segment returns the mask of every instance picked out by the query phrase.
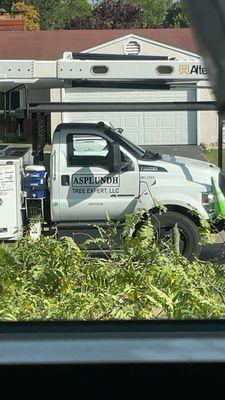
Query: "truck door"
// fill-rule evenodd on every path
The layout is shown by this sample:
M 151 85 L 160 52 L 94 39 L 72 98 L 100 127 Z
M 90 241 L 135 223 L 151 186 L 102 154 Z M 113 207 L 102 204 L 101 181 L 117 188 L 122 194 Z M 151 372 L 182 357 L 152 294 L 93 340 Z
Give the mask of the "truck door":
M 109 140 L 105 134 L 97 132 L 93 134 L 83 132 L 75 133 L 69 133 L 66 135 L 60 135 L 59 158 L 56 164 L 60 166 L 56 172 L 56 181 L 54 187 L 58 189 L 58 199 L 52 199 L 52 203 L 58 205 L 58 217 L 52 206 L 53 220 L 64 221 L 82 221 L 104 220 L 108 214 L 111 219 L 121 219 L 125 214 L 133 212 L 139 196 L 139 170 L 137 162 L 135 158 L 126 154 L 121 148 L 122 164 L 122 169 L 120 173 L 109 173 L 108 163 L 107 159 Z

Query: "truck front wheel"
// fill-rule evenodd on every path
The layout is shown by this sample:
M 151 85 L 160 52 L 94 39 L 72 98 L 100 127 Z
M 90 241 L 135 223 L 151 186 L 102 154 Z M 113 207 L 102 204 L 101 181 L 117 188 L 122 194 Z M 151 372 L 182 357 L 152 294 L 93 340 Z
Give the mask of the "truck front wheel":
M 198 228 L 194 222 L 186 216 L 178 212 L 170 211 L 162 214 L 152 214 L 151 218 L 153 225 L 156 231 L 157 238 L 160 240 L 165 240 L 173 238 L 175 225 L 176 223 L 179 231 L 179 247 L 180 253 L 185 257 L 190 260 L 194 258 L 199 256 L 201 248 L 200 243 L 200 237 L 199 233 Z

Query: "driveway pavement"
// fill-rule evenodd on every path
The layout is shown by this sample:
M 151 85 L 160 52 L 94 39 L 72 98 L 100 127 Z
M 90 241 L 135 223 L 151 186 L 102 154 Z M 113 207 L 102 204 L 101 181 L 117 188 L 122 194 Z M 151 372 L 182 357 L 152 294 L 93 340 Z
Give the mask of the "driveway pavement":
M 203 247 L 200 255 L 200 259 L 204 261 L 210 261 L 215 262 L 219 264 L 225 264 L 225 231 L 221 232 L 217 235 L 216 240 L 214 244 L 210 244 Z
M 206 160 L 202 153 L 203 151 L 204 150 L 200 147 L 202 146 L 192 145 L 169 145 L 165 146 L 159 145 L 152 145 L 148 146 L 141 146 L 147 149 L 149 149 L 155 152 L 158 152 L 163 154 L 167 154 L 181 156 L 195 159 L 199 160 L 206 161 Z

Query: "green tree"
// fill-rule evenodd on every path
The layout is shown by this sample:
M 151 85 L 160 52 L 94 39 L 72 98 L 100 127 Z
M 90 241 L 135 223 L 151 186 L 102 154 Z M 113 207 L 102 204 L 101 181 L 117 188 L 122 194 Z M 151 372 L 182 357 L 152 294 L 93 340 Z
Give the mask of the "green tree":
M 59 0 L 30 0 L 25 2 L 28 3 L 35 7 L 38 11 L 40 16 L 40 23 L 41 29 L 47 29 L 51 27 L 53 18 L 54 9 L 58 7 Z
M 37 10 L 32 6 L 20 1 L 21 2 L 16 2 L 12 4 L 12 6 L 11 10 L 20 10 L 22 15 L 22 19 L 24 19 L 25 23 L 25 29 L 28 30 L 38 30 L 40 29 L 39 20 L 39 15 Z
M 120 0 L 103 0 L 95 5 L 92 9 L 92 15 L 83 18 L 78 16 L 78 17 L 70 19 L 65 25 L 65 29 L 113 29 L 136 28 L 144 28 L 143 12 L 139 5 L 132 2 L 124 2 Z
M 90 4 L 88 4 L 86 0 L 62 0 L 61 2 L 62 4 L 61 9 L 57 12 L 55 13 L 55 17 L 56 25 L 60 27 L 63 27 L 66 21 L 72 17 L 77 17 L 75 16 L 81 17 L 85 17 L 90 15 L 91 13 L 91 8 Z
M 91 10 L 91 5 L 85 0 L 27 0 L 26 2 L 33 5 L 38 11 L 40 15 L 41 29 L 49 29 L 62 28 L 67 20 L 71 18 L 76 16 L 83 17 L 90 14 Z
M 135 1 L 142 9 L 144 13 L 144 21 L 147 27 L 155 27 L 160 25 L 163 23 L 166 13 L 168 9 L 172 4 L 172 0 L 135 0 Z
M 191 27 L 191 25 L 190 20 L 189 20 L 184 7 L 182 3 L 177 2 L 173 4 L 172 5 L 168 10 L 165 17 L 164 24 L 163 22 L 164 27 L 175 28 L 186 28 Z
M 12 0 L 0 0 L 0 8 L 2 8 L 9 12 L 12 6 L 12 4 L 15 2 Z

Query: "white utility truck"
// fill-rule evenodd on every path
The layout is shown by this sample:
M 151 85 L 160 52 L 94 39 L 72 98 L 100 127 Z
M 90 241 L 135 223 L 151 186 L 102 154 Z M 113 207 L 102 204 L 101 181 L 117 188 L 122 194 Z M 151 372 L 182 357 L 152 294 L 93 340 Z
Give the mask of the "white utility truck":
M 75 238 L 77 234 L 77 229 L 87 233 L 91 233 L 91 224 L 104 224 L 107 213 L 112 220 L 123 221 L 126 214 L 134 213 L 138 210 L 143 209 L 152 216 L 153 223 L 159 228 L 162 237 L 169 234 L 177 221 L 180 232 L 180 250 L 187 258 L 199 252 L 199 235 L 198 228 L 199 222 L 193 210 L 197 211 L 203 218 L 210 219 L 215 217 L 214 200 L 211 178 L 213 175 L 218 183 L 224 190 L 225 184 L 225 178 L 219 168 L 206 162 L 186 158 L 155 153 L 144 150 L 131 142 L 125 137 L 100 121 L 98 124 L 84 123 L 69 123 L 59 125 L 54 132 L 52 144 L 50 176 L 50 194 L 51 220 L 57 224 L 59 235 L 69 235 Z M 168 213 L 159 213 L 159 204 L 166 205 Z
M 0 238 L 6 240 L 18 237 L 21 228 L 28 218 L 37 212 L 45 218 L 49 225 L 57 229 L 57 236 L 72 236 L 79 244 L 90 235 L 95 235 L 97 231 L 94 225 L 105 226 L 107 213 L 112 220 L 121 222 L 121 228 L 126 214 L 134 213 L 141 209 L 146 210 L 146 217 L 149 216 L 162 237 L 170 234 L 176 222 L 180 232 L 180 250 L 188 259 L 199 253 L 199 221 L 193 209 L 203 217 L 209 219 L 215 217 L 214 199 L 211 180 L 214 176 L 219 186 L 224 190 L 225 184 L 225 177 L 219 168 L 206 162 L 180 157 L 160 154 L 144 150 L 131 142 L 124 136 L 111 127 L 100 121 L 99 123 L 67 123 L 59 125 L 53 135 L 49 176 L 47 180 L 44 166 L 27 165 L 19 161 L 16 167 L 14 158 L 7 155 L 0 156 Z M 24 221 L 14 218 L 14 232 L 9 226 L 9 222 L 13 217 L 13 211 L 19 208 L 26 211 Z M 12 188 L 11 187 L 16 180 L 22 186 L 10 196 Z M 159 204 L 165 205 L 169 210 L 165 213 L 159 213 Z M 10 203 L 13 197 L 15 204 Z M 98 249 L 93 247 L 93 251 Z
M 106 220 L 107 215 L 114 221 L 119 222 L 118 231 L 118 242 L 122 231 L 125 215 L 141 210 L 145 210 L 145 218 L 151 218 L 160 237 L 171 236 L 176 223 L 179 229 L 180 249 L 181 253 L 188 258 L 199 255 L 199 229 L 200 221 L 198 215 L 209 220 L 216 217 L 215 198 L 212 185 L 212 177 L 225 194 L 225 177 L 221 169 L 209 163 L 186 158 L 155 153 L 149 150 L 146 151 L 130 141 L 116 129 L 103 122 L 61 123 L 55 130 L 52 139 L 50 166 L 47 172 L 42 162 L 37 165 L 37 155 L 43 153 L 45 138 L 43 119 L 45 112 L 70 111 L 80 111 L 129 110 L 184 110 L 187 104 L 180 103 L 146 103 L 82 103 L 68 103 L 30 104 L 26 112 L 31 114 L 33 126 L 33 148 L 34 162 L 27 166 L 22 155 L 10 156 L 3 149 L 0 155 L 0 240 L 14 240 L 22 234 L 22 228 L 33 215 L 39 214 L 45 221 L 44 228 L 45 232 L 54 228 L 57 236 L 71 236 L 79 244 L 83 241 L 98 234 L 97 226 L 107 227 Z M 104 55 L 82 55 L 74 58 L 72 53 L 66 53 L 63 59 L 56 62 L 46 62 L 24 61 L 18 70 L 19 61 L 3 62 L 2 69 L 4 73 L 0 80 L 1 85 L 17 85 L 24 80 L 23 74 L 27 73 L 31 85 L 37 85 L 43 81 L 45 86 L 48 77 L 49 87 L 61 87 L 76 77 L 79 82 L 83 80 L 96 85 L 100 81 L 102 85 L 111 83 L 115 86 L 119 80 L 128 85 L 148 85 L 159 80 L 165 83 L 206 79 L 206 67 L 196 61 L 152 60 L 147 57 L 124 58 L 111 55 L 108 59 L 104 60 Z M 216 106 L 213 102 L 203 103 L 190 103 L 188 110 L 206 109 L 215 110 Z M 160 204 L 166 206 L 168 212 L 160 214 Z M 98 247 L 93 244 L 89 250 L 98 251 Z M 23 115 L 19 109 L 15 116 Z M 223 222 L 217 226 L 222 230 Z M 18 69 L 12 68 L 14 62 Z

